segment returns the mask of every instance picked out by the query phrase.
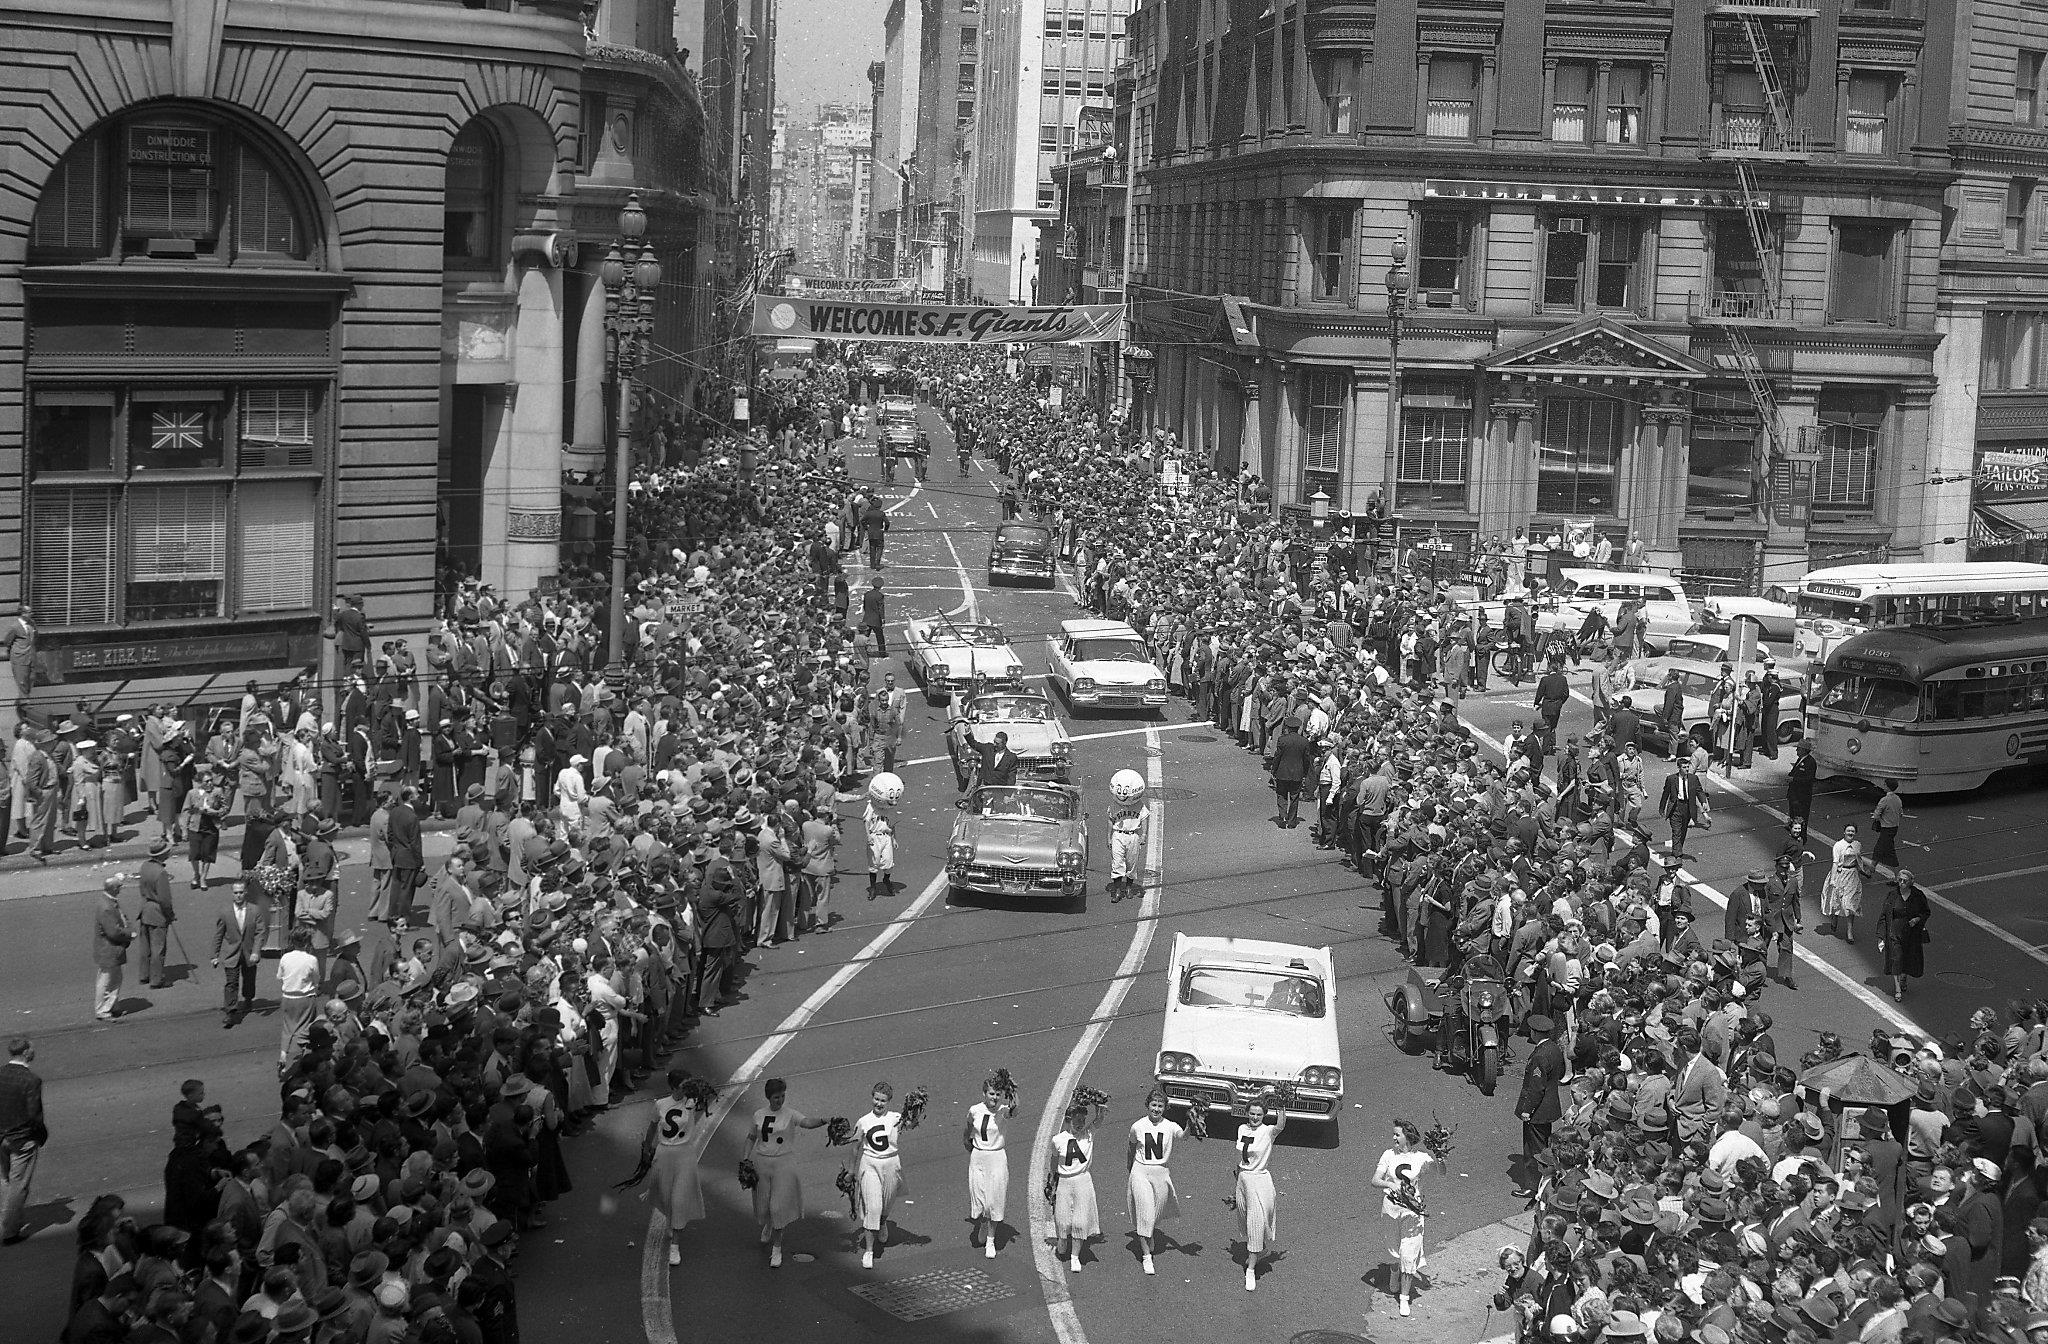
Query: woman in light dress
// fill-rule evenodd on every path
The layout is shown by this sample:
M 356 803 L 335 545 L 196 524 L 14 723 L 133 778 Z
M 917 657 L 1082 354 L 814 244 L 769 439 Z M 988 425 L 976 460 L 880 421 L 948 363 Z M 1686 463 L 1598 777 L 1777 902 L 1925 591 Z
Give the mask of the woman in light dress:
M 690 1073 L 676 1066 L 666 1074 L 671 1093 L 657 1103 L 642 1143 L 642 1157 L 652 1155 L 651 1184 L 647 1197 L 653 1206 L 664 1215 L 669 1231 L 668 1262 L 673 1266 L 682 1263 L 676 1239 L 687 1225 L 706 1216 L 698 1164 L 711 1127 L 702 1112 L 682 1095 Z
M 890 1108 L 894 1088 L 886 1081 L 877 1083 L 871 1093 L 871 1111 L 854 1122 L 855 1136 L 860 1152 L 858 1179 L 858 1205 L 861 1226 L 857 1234 L 864 1268 L 872 1268 L 876 1249 L 886 1243 L 885 1231 L 896 1201 L 905 1192 L 900 1149 L 903 1116 Z
M 1384 1192 L 1382 1213 L 1395 1223 L 1396 1244 L 1390 1251 L 1397 1257 L 1397 1279 L 1400 1315 L 1409 1317 L 1415 1277 L 1427 1262 L 1423 1254 L 1424 1215 L 1395 1200 L 1405 1181 L 1412 1186 L 1433 1159 L 1421 1146 L 1419 1129 L 1409 1121 L 1396 1119 L 1390 1147 L 1381 1154 L 1372 1183 Z
M 1091 1172 L 1094 1138 L 1092 1130 L 1093 1108 L 1085 1104 L 1073 1104 L 1065 1112 L 1063 1129 L 1051 1139 L 1050 1148 L 1056 1187 L 1053 1204 L 1056 1258 L 1067 1258 L 1070 1271 L 1077 1273 L 1082 1269 L 1081 1252 L 1084 1243 L 1100 1236 L 1099 1207 Z
M 972 1239 L 982 1244 L 986 1259 L 997 1255 L 997 1227 L 1005 1218 L 1009 1174 L 1003 1118 L 1015 1114 L 1015 1100 L 1006 1100 L 994 1075 L 984 1081 L 983 1100 L 971 1107 L 962 1135 L 963 1143 L 969 1153 L 968 1185 L 971 1219 L 974 1224 Z
M 1245 1290 L 1256 1291 L 1258 1267 L 1277 1239 L 1277 1202 L 1269 1164 L 1273 1146 L 1286 1124 L 1286 1113 L 1272 1088 L 1263 1093 L 1253 1114 L 1242 1121 L 1233 1146 L 1236 1169 L 1234 1198 L 1246 1247 Z
M 828 1121 L 806 1116 L 786 1106 L 787 1083 L 781 1078 L 770 1078 L 763 1087 L 767 1106 L 754 1112 L 743 1158 L 754 1165 L 756 1180 L 751 1196 L 761 1244 L 770 1246 L 770 1268 L 782 1265 L 784 1229 L 803 1215 L 802 1185 L 789 1147 L 798 1129 L 817 1129 Z
M 1163 1088 L 1156 1086 L 1147 1094 L 1146 1115 L 1132 1123 L 1127 1152 L 1129 1187 L 1127 1203 L 1142 1253 L 1142 1270 L 1147 1275 L 1154 1274 L 1153 1244 L 1159 1223 L 1178 1217 L 1177 1194 L 1169 1167 L 1175 1143 L 1187 1132 L 1176 1122 L 1166 1118 L 1168 1099 Z
M 1843 826 L 1841 837 L 1833 845 L 1830 869 L 1821 893 L 1821 916 L 1828 922 L 1830 931 L 1839 933 L 1852 945 L 1855 941 L 1855 921 L 1861 910 L 1865 877 L 1862 846 L 1855 825 Z

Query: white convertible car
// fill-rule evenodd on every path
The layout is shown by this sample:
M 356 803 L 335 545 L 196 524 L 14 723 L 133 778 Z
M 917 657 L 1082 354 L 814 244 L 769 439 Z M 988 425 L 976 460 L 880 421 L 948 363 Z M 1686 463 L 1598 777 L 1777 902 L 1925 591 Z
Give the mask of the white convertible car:
M 1342 1106 L 1343 1080 L 1334 1004 L 1335 975 L 1330 950 L 1260 940 L 1176 935 L 1156 1077 L 1174 1103 L 1243 1112 L 1268 1084 L 1285 1084 L 1293 1090 L 1286 1110 L 1289 1118 L 1334 1121 Z
M 954 695 L 947 741 L 957 777 L 963 785 L 973 773 L 980 749 L 992 743 L 996 732 L 1005 732 L 1009 749 L 1021 760 L 1023 777 L 1069 783 L 1073 747 L 1066 728 L 1046 698 L 1036 691 L 1000 691 L 976 696 L 965 693 Z
M 1023 664 L 1007 641 L 1000 627 L 992 623 L 957 619 L 939 615 L 910 621 L 905 630 L 909 668 L 931 705 L 944 704 L 953 692 L 973 687 L 978 676 L 988 689 L 1022 689 L 1025 672 Z

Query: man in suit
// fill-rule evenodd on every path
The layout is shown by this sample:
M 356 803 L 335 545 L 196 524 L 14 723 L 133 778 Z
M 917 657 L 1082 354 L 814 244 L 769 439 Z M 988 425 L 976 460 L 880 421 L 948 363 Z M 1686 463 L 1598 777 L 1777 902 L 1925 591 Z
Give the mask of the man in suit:
M 344 668 L 351 672 L 359 671 L 369 647 L 369 627 L 359 599 L 348 595 L 336 595 L 333 605 L 332 628 L 327 637 L 334 639 Z
M 1626 694 L 1620 697 L 1617 707 L 1610 712 L 1606 722 L 1607 732 L 1614 752 L 1618 754 L 1627 746 L 1640 740 L 1640 720 L 1633 706 L 1633 697 Z
M 389 806 L 388 845 L 390 851 L 392 903 L 387 913 L 388 922 L 396 924 L 410 922 L 413 894 L 425 864 L 419 818 L 413 804 L 418 792 L 412 785 L 404 785 L 399 790 L 396 801 Z
M 40 863 L 46 862 L 55 845 L 55 832 L 63 791 L 63 774 L 41 743 L 30 740 L 25 763 L 18 766 L 15 779 L 26 800 L 25 815 L 28 819 L 29 854 Z
M 738 954 L 738 920 L 742 897 L 729 863 L 715 860 L 706 870 L 695 904 L 701 952 L 697 1001 L 702 1014 L 714 1017 L 726 1001 L 727 981 Z
M 881 770 L 894 772 L 895 758 L 903 738 L 907 701 L 905 693 L 897 687 L 895 674 L 886 673 L 881 687 L 870 700 L 870 727 L 872 739 L 881 756 Z
M 429 885 L 429 921 L 443 948 L 457 941 L 462 928 L 470 919 L 471 892 L 467 880 L 467 861 L 460 852 L 447 858 L 443 871 L 436 874 Z
M 871 634 L 877 656 L 887 656 L 884 599 L 880 576 L 870 577 L 868 586 L 861 593 L 861 629 Z
M 998 731 L 988 744 L 975 743 L 978 757 L 970 787 L 1014 785 L 1021 769 L 1021 759 L 1009 748 L 1007 732 Z
M 389 841 L 390 812 L 392 804 L 391 795 L 386 789 L 379 789 L 378 802 L 369 822 L 370 861 L 373 884 L 373 901 L 367 919 L 377 923 L 390 924 L 395 918 L 392 857 Z
M 1666 818 L 1671 828 L 1671 849 L 1674 856 L 1685 857 L 1685 844 L 1690 828 L 1699 820 L 1704 800 L 1703 786 L 1693 771 L 1689 759 L 1680 756 L 1677 771 L 1665 779 L 1660 800 L 1660 814 Z
M 257 970 L 260 963 L 265 911 L 249 902 L 246 883 L 237 880 L 231 888 L 231 904 L 218 913 L 210 953 L 210 963 L 223 971 L 222 1028 L 233 1028 L 253 1005 Z
M 1297 712 L 1286 719 L 1274 748 L 1271 767 L 1273 783 L 1280 809 L 1278 824 L 1281 828 L 1292 828 L 1298 824 L 1301 790 L 1309 772 L 1313 747 L 1301 728 L 1302 716 Z
M 1552 1127 L 1562 1114 L 1560 1086 L 1566 1071 L 1566 1059 L 1556 1037 L 1555 1023 L 1545 1014 L 1531 1014 L 1526 1020 L 1527 1031 L 1536 1043 L 1525 1066 L 1525 1076 L 1515 1110 L 1523 1125 L 1524 1168 L 1521 1186 L 1515 1194 L 1524 1199 L 1532 1197 L 1540 1179 L 1538 1162 L 1551 1145 Z
M 94 918 L 93 949 L 96 969 L 95 988 L 95 1016 L 97 1020 L 111 1022 L 118 1017 L 118 1002 L 128 948 L 133 936 L 120 909 L 119 898 L 125 880 L 116 874 L 104 879 Z
M 31 1040 L 24 1036 L 13 1036 L 8 1043 L 8 1058 L 0 1067 L 0 1244 L 15 1245 L 26 1239 L 23 1227 L 30 1188 L 40 1148 L 48 1141 L 40 1077 L 31 1068 L 36 1055 Z
M 1726 1078 L 1721 1069 L 1701 1053 L 1701 1039 L 1695 1030 L 1680 1031 L 1675 1041 L 1678 1055 L 1677 1073 L 1670 1100 L 1675 1136 L 1680 1143 L 1709 1142 L 1714 1135 L 1727 1094 Z
M 167 985 L 167 943 L 176 915 L 170 880 L 164 865 L 174 849 L 168 836 L 160 836 L 151 847 L 139 871 L 138 880 L 142 903 L 138 919 L 143 938 L 141 981 L 149 987 L 162 989 Z

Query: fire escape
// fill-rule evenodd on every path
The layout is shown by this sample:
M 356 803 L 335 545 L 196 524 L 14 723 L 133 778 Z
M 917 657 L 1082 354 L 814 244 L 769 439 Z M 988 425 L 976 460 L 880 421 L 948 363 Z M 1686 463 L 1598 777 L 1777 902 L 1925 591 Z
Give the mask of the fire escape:
M 1818 6 L 1807 0 L 1709 0 L 1718 48 L 1724 43 L 1738 54 L 1728 64 L 1737 71 L 1744 57 L 1755 78 L 1752 101 L 1737 103 L 1724 96 L 1709 139 L 1708 157 L 1733 163 L 1740 209 L 1759 272 L 1756 293 L 1712 292 L 1695 316 L 1715 326 L 1725 348 L 1714 361 L 1741 376 L 1762 428 L 1769 501 L 1787 523 L 1795 500 L 1793 460 L 1798 455 L 1784 432 L 1774 388 L 1747 328 L 1792 322 L 1792 303 L 1781 291 L 1781 266 L 1771 215 L 1771 197 L 1758 180 L 1760 165 L 1801 162 L 1810 156 L 1807 133 L 1795 121 L 1778 53 L 1788 46 L 1797 53 L 1804 34 L 1784 32 L 1788 24 L 1817 17 Z M 1739 77 L 1728 75 L 1723 85 L 1732 89 Z

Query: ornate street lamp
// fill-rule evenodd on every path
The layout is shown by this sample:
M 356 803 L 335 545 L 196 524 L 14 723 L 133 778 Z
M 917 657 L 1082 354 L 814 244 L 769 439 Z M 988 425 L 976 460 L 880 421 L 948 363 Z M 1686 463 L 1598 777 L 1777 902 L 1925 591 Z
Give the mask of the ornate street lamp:
M 618 216 L 621 241 L 613 243 L 599 269 L 606 295 L 605 320 L 607 361 L 616 380 L 614 494 L 608 676 L 615 684 L 623 678 L 628 501 L 632 462 L 633 423 L 637 397 L 637 373 L 653 331 L 655 301 L 663 270 L 651 244 L 645 241 L 648 217 L 636 193 L 631 193 Z

